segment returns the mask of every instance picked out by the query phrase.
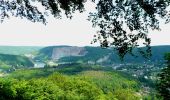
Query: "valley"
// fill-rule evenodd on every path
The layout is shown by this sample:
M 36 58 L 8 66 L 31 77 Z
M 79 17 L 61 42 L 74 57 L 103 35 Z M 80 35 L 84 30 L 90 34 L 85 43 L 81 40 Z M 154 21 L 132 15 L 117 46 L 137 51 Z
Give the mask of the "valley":
M 129 55 L 126 56 L 122 62 L 116 53 L 115 53 L 113 48 L 104 49 L 100 47 L 86 47 L 64 46 L 52 46 L 48 47 L 35 47 L 35 49 L 31 49 L 34 47 L 28 47 L 24 49 L 20 53 L 18 50 L 25 47 L 6 47 L 8 50 L 0 49 L 0 77 L 6 80 L 5 83 L 9 79 L 15 79 L 19 82 L 18 85 L 23 84 L 21 80 L 26 80 L 27 84 L 33 84 L 29 82 L 33 81 L 37 82 L 37 80 L 46 82 L 44 84 L 53 84 L 55 87 L 56 82 L 52 81 L 47 82 L 47 81 L 57 77 L 57 82 L 64 81 L 59 79 L 64 76 L 65 82 L 64 88 L 62 84 L 56 84 L 60 90 L 49 90 L 54 92 L 59 91 L 67 95 L 66 96 L 72 95 L 72 98 L 78 96 L 77 98 L 88 98 L 86 93 L 84 94 L 85 89 L 82 91 L 84 96 L 82 97 L 78 93 L 71 90 L 64 90 L 65 86 L 70 86 L 74 89 L 77 89 L 77 87 L 67 84 L 67 80 L 71 82 L 70 84 L 74 83 L 78 85 L 77 80 L 81 80 L 84 84 L 84 82 L 90 85 L 95 85 L 92 87 L 100 87 L 98 91 L 102 92 L 98 94 L 97 98 L 92 98 L 98 100 L 98 98 L 105 98 L 101 100 L 116 99 L 124 100 L 127 96 L 129 98 L 126 100 L 138 100 L 142 99 L 149 100 L 148 98 L 157 98 L 155 90 L 155 83 L 157 79 L 157 75 L 165 66 L 164 54 L 170 51 L 170 46 L 156 46 L 152 47 L 152 56 L 149 60 L 144 58 L 140 55 L 136 57 Z M 71 97 L 65 97 L 62 93 L 59 97 L 55 95 L 57 99 L 61 97 L 64 98 L 71 98 Z M 15 50 L 17 50 L 12 52 L 19 52 L 17 53 L 11 53 L 10 55 L 9 50 Z M 85 92 L 93 91 L 89 87 L 85 87 L 89 89 Z M 15 85 L 12 83 L 8 83 L 12 86 Z M 120 94 L 126 92 L 128 94 Z M 17 88 L 13 91 L 18 91 Z M 90 98 L 94 96 L 95 95 L 91 95 Z M 137 54 L 137 51 L 133 51 Z M 26 97 L 32 97 L 29 95 Z M 10 88 L 9 86 L 5 88 Z M 15 99 L 18 97 L 16 95 Z M 82 88 L 85 88 L 84 85 Z M 2 82 L 0 79 L 0 83 Z M 74 94 L 67 94 L 72 93 Z M 80 91 L 79 90 L 74 91 Z

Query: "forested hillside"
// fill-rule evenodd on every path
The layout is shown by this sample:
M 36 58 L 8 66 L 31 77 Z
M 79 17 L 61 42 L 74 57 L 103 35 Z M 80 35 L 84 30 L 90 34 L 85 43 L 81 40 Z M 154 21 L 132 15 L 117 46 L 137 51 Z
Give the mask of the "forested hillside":
M 2 70 L 6 70 L 15 69 L 22 68 L 33 67 L 34 66 L 33 61 L 28 58 L 24 56 L 16 55 L 2 54 L 0 54 L 0 69 Z
M 93 66 L 79 65 L 75 65 L 78 67 L 74 67 L 74 65 L 69 65 L 64 67 L 62 67 L 58 69 L 35 69 L 19 70 L 12 73 L 5 77 L 0 80 L 1 87 L 0 88 L 1 100 L 11 99 L 14 100 L 21 99 L 34 100 L 38 98 L 39 99 L 46 99 L 55 100 L 59 99 L 70 100 L 81 100 L 79 99 L 86 100 L 112 100 L 116 99 L 121 100 L 139 100 L 143 98 L 149 98 L 149 95 L 144 94 L 140 83 L 135 79 L 131 77 L 120 72 L 112 71 L 107 71 L 100 66 Z M 73 72 L 75 73 L 70 73 Z
M 44 47 L 36 46 L 0 46 L 0 54 L 6 54 L 19 55 L 28 54 L 36 52 L 42 48 Z
M 72 55 L 70 57 L 70 54 L 67 55 L 65 52 L 61 52 L 60 51 L 60 55 L 66 55 L 61 57 L 56 57 L 59 59 L 53 59 L 54 57 L 54 51 L 56 54 L 57 52 L 57 51 L 55 52 L 55 48 L 58 48 L 58 52 L 60 47 L 61 49 L 62 47 L 61 51 L 63 50 L 63 48 L 67 49 L 69 47 L 70 49 L 70 46 L 51 46 L 53 47 L 47 47 L 40 50 L 36 58 L 34 59 L 38 59 L 43 61 L 46 60 L 52 60 L 60 62 L 77 62 L 96 63 L 101 64 L 99 63 L 106 64 L 121 63 L 119 57 L 115 51 L 114 53 L 114 49 L 110 48 L 106 49 L 98 47 L 83 47 L 84 49 L 84 51 L 83 51 L 85 55 L 80 56 Z M 152 55 L 150 59 L 146 59 L 140 55 L 137 51 L 137 49 L 134 50 L 134 54 L 137 56 L 127 55 L 126 55 L 123 61 L 123 62 L 130 63 L 136 63 L 153 62 L 163 62 L 163 57 L 164 53 L 169 52 L 170 52 L 170 46 L 153 46 L 152 49 Z M 141 49 L 146 49 L 144 48 L 138 48 Z M 74 52 L 76 52 L 75 50 Z M 62 53 L 64 54 L 61 54 Z

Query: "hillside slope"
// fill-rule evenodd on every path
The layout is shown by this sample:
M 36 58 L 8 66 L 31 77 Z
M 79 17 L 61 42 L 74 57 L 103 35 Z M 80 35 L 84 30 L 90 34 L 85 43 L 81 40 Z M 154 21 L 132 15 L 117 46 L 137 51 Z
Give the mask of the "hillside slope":
M 34 46 L 0 46 L 0 54 L 7 54 L 18 55 L 29 54 L 35 52 L 36 52 L 44 47 Z
M 138 81 L 132 78 L 128 77 L 128 75 L 123 75 L 123 73 L 114 71 L 108 71 L 101 69 L 104 67 L 98 66 L 89 66 L 78 64 L 80 65 L 74 64 L 76 65 L 69 65 L 63 66 L 59 69 L 35 69 L 17 70 L 13 72 L 3 79 L 0 82 L 1 85 L 0 90 L 1 97 L 5 99 L 9 99 L 10 96 L 12 97 L 11 100 L 14 100 L 18 98 L 27 99 L 31 98 L 32 99 L 36 98 L 56 99 L 71 100 L 126 100 L 140 100 L 143 96 L 136 94 L 141 90 L 141 86 Z M 21 93 L 20 90 L 24 90 Z M 11 96 L 14 93 L 16 94 L 12 96 Z M 76 69 L 79 68 L 81 69 Z M 74 72 L 76 73 L 71 73 Z M 8 84 L 10 85 L 5 85 Z
M 106 64 L 121 63 L 121 62 L 118 56 L 114 50 L 110 48 L 106 49 L 104 49 L 100 47 L 80 47 L 62 46 L 52 46 L 50 47 L 46 47 L 40 50 L 36 58 L 43 61 L 44 60 L 51 60 L 59 62 L 82 62 L 98 64 Z M 164 53 L 169 52 L 170 52 L 170 46 L 153 46 L 152 49 L 152 56 L 149 60 L 142 57 L 141 56 L 137 51 L 138 50 L 134 50 L 135 54 L 139 55 L 140 56 L 136 57 L 130 55 L 126 55 L 124 59 L 124 62 L 129 63 L 137 63 L 152 62 L 163 62 L 163 59 Z M 79 56 L 78 54 L 81 52 L 81 53 Z M 139 48 L 142 49 L 146 49 L 144 48 Z M 74 49 L 75 48 L 77 49 Z
M 0 54 L 0 70 L 6 70 L 21 68 L 33 67 L 34 65 L 32 61 L 28 58 L 23 56 L 15 55 L 4 54 Z

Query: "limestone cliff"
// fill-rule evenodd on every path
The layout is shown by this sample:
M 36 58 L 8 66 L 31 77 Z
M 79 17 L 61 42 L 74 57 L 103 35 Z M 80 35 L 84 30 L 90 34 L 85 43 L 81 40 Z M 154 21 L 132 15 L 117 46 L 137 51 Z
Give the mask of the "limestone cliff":
M 80 47 L 63 47 L 59 48 L 53 48 L 52 54 L 52 58 L 51 56 L 52 60 L 57 60 L 63 57 L 76 56 L 83 56 L 88 52 L 84 49 L 86 48 Z

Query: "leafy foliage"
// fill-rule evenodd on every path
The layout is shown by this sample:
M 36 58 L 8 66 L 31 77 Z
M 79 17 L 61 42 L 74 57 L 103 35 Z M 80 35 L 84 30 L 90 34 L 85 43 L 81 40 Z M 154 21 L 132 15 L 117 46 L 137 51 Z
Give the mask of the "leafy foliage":
M 27 70 L 29 69 L 23 69 L 17 70 L 11 73 L 7 76 L 5 76 L 9 78 L 24 79 L 28 79 L 37 78 L 46 77 L 55 72 L 57 72 L 67 75 L 75 75 L 80 73 L 84 71 L 94 70 L 95 71 L 101 71 L 99 70 L 106 71 L 111 71 L 111 68 L 109 67 L 103 67 L 96 65 L 90 66 L 92 65 L 83 64 L 79 64 L 75 63 L 73 64 L 65 64 L 54 67 L 55 68 L 50 67 L 39 69 L 34 68 Z M 121 74 L 122 76 L 124 75 L 122 74 Z M 125 77 L 127 77 L 126 74 Z M 113 72 L 116 73 L 118 72 Z
M 52 70 L 40 69 L 28 69 L 30 70 L 26 69 L 19 69 L 21 70 L 17 70 L 11 73 L 7 76 L 5 77 L 9 78 L 13 78 L 21 80 L 25 79 L 23 80 L 28 80 L 34 78 L 40 78 L 49 76 L 52 72 L 53 74 L 53 71 Z
M 126 99 L 127 100 L 138 100 L 142 97 L 136 95 L 137 90 L 140 90 L 139 85 L 137 81 L 136 80 L 127 78 L 118 73 L 114 72 L 94 71 L 84 71 L 78 74 L 70 75 L 66 75 L 56 72 L 51 72 L 51 75 L 48 74 L 47 76 L 43 77 L 37 77 L 38 74 L 33 74 L 35 73 L 39 73 L 40 69 L 35 70 L 31 70 L 27 69 L 29 70 L 19 70 L 15 72 L 12 73 L 11 77 L 5 77 L 0 79 L 0 99 L 3 100 L 10 99 L 14 100 L 21 99 L 33 100 L 38 99 L 43 99 L 56 100 L 60 99 L 69 100 L 101 100 L 115 100 L 117 99 L 122 100 Z M 32 78 L 24 77 L 23 76 L 28 73 L 31 77 L 32 74 Z M 50 73 L 42 69 L 41 73 L 43 71 L 46 73 Z M 17 74 L 21 75 L 15 78 L 16 74 Z M 127 94 L 123 94 L 121 93 L 126 93 Z
M 4 54 L 0 54 L 0 69 L 5 70 L 3 71 L 7 71 L 13 69 L 21 68 L 30 67 L 34 66 L 33 62 L 28 58 L 23 56 L 15 55 Z
M 3 80 L 1 79 L 0 85 L 1 83 L 1 88 L 0 92 L 1 96 L 0 95 L 1 100 L 8 100 L 6 99 L 11 100 L 9 99 L 16 100 L 20 99 L 25 100 L 31 100 L 42 99 L 55 100 L 60 98 L 63 94 L 61 90 L 53 83 L 43 79 L 36 79 L 35 81 L 35 79 L 27 81 L 23 80 L 20 80 L 22 81 L 11 79 L 13 80 Z
M 165 55 L 165 59 L 167 60 L 167 67 L 162 70 L 160 74 L 159 72 L 158 78 L 159 76 L 158 85 L 157 83 L 158 89 L 158 90 L 160 94 L 163 98 L 165 100 L 169 99 L 170 97 L 170 53 L 168 53 Z
M 95 13 L 91 13 L 89 16 L 89 20 L 91 20 L 93 24 L 94 27 L 97 26 L 100 28 L 97 35 L 94 36 L 96 37 L 93 42 L 99 41 L 102 47 L 114 46 L 118 52 L 120 57 L 122 58 L 126 55 L 125 54 L 129 53 L 133 55 L 133 51 L 132 53 L 133 48 L 138 46 L 139 44 L 138 45 L 139 40 L 143 40 L 143 44 L 148 48 L 144 51 L 139 50 L 139 52 L 143 55 L 147 57 L 151 56 L 151 50 L 150 45 L 151 41 L 149 37 L 148 39 L 147 32 L 148 34 L 148 29 L 159 30 L 159 18 L 166 19 L 166 23 L 168 23 L 170 18 L 169 13 L 166 8 L 169 6 L 170 2 L 169 0 L 99 0 L 96 7 L 97 11 Z
M 4 72 L 4 70 L 8 70 L 12 68 L 12 66 L 8 65 L 5 63 L 0 61 L 0 70 L 1 68 Z
M 77 10 L 79 10 L 81 13 L 84 9 L 84 1 L 82 0 L 48 0 L 15 0 L 11 1 L 1 0 L 0 5 L 1 16 L 1 21 L 3 21 L 7 16 L 7 18 L 11 16 L 11 15 L 14 16 L 23 18 L 27 18 L 29 20 L 33 22 L 44 22 L 42 23 L 46 24 L 46 18 L 45 18 L 47 14 L 48 13 L 50 12 L 53 16 L 57 18 L 61 18 L 61 13 L 64 12 L 68 18 L 71 18 L 73 13 Z M 32 3 L 41 4 L 44 9 L 44 11 L 39 10 L 39 8 L 35 5 Z

